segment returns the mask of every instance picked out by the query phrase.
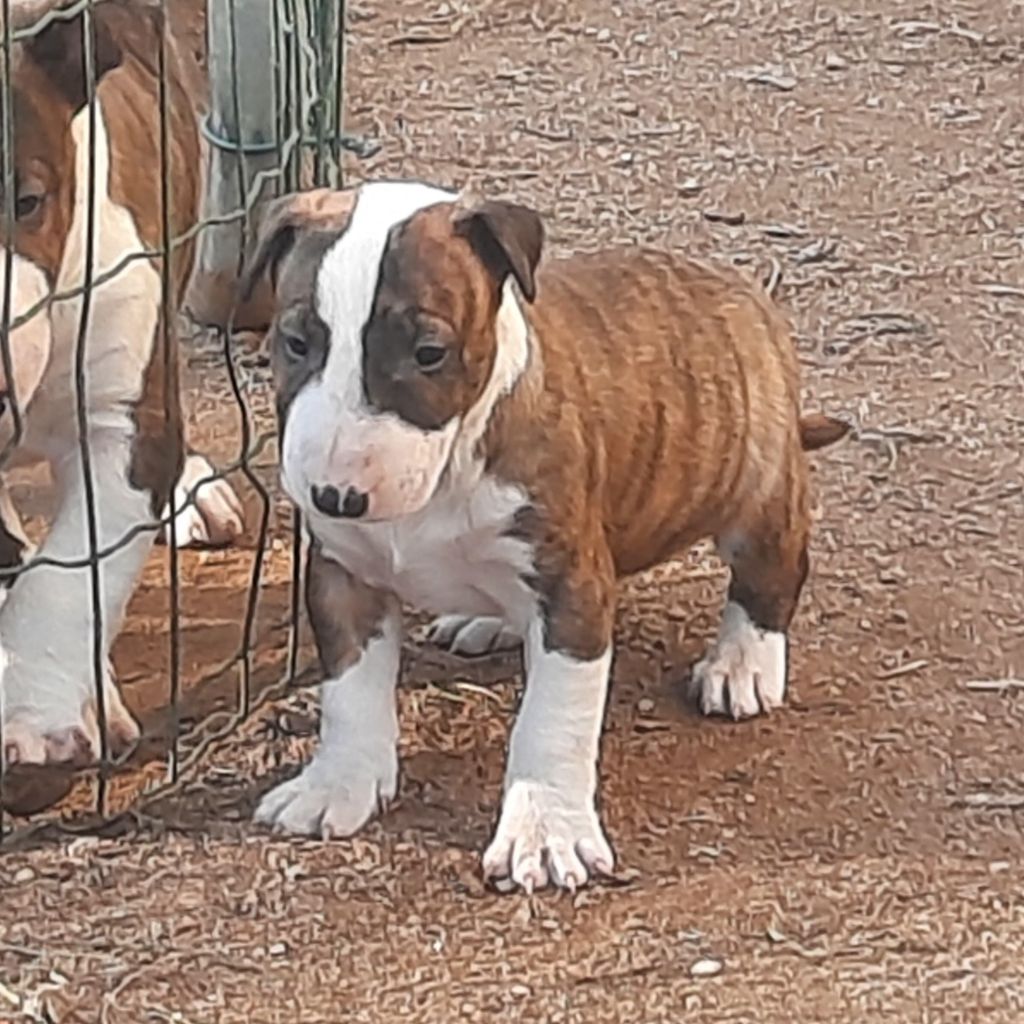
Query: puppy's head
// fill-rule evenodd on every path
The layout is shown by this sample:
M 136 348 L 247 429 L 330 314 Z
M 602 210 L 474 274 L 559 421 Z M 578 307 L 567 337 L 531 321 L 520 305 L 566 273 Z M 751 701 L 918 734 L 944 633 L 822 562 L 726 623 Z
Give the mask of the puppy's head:
M 532 302 L 543 237 L 540 219 L 533 211 L 507 202 L 464 203 L 457 194 L 413 182 L 377 182 L 342 192 L 318 191 L 285 197 L 271 205 L 264 218 L 246 280 L 247 288 L 265 272 L 276 282 L 276 311 L 271 337 L 281 440 L 282 480 L 291 497 L 305 510 L 332 518 L 387 520 L 419 511 L 435 491 L 461 431 L 485 419 L 498 395 L 514 381 L 525 361 L 525 326 L 519 313 L 519 333 L 508 324 L 519 312 L 508 286 L 512 278 L 525 299 Z

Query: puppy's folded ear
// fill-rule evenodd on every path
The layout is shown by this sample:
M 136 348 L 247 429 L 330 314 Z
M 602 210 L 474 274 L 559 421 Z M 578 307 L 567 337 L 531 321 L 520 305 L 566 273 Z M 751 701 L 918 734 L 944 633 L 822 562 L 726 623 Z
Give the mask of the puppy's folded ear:
M 281 263 L 292 249 L 300 234 L 309 231 L 340 231 L 347 227 L 355 202 L 355 189 L 335 190 L 323 188 L 304 192 L 288 194 L 272 201 L 265 208 L 250 257 L 242 275 L 240 290 L 242 301 L 248 301 L 258 283 L 265 274 L 269 274 L 272 285 L 276 287 L 278 273 Z
M 455 230 L 468 240 L 485 266 L 494 276 L 499 288 L 510 273 L 514 277 L 525 299 L 532 304 L 536 296 L 535 273 L 541 257 L 544 240 L 543 224 L 539 215 L 531 208 L 508 202 L 487 200 L 461 211 L 455 217 Z
M 25 29 L 35 24 L 42 16 L 55 10 L 62 15 L 48 22 L 37 32 L 25 40 L 25 51 L 76 111 L 87 103 L 86 62 L 86 42 L 91 36 L 93 85 L 97 86 L 102 77 L 119 66 L 125 55 L 118 37 L 118 29 L 125 31 L 117 19 L 124 18 L 126 5 L 109 0 L 89 7 L 91 24 L 90 36 L 85 35 L 85 12 L 70 13 L 71 3 L 50 3 L 48 7 L 30 1 L 19 5 L 11 4 L 12 29 Z M 159 20 L 159 8 L 150 9 L 143 3 L 140 8 L 147 16 Z

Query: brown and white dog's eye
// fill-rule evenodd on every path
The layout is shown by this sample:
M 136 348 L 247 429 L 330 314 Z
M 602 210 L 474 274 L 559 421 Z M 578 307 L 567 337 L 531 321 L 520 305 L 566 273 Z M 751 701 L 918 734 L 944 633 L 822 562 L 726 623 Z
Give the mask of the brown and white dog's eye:
M 19 185 L 15 203 L 15 220 L 21 222 L 29 219 L 41 209 L 45 196 L 43 189 L 36 183 L 30 181 Z
M 282 335 L 282 343 L 285 351 L 289 358 L 298 361 L 304 360 L 309 355 L 309 344 L 305 339 L 294 334 L 287 333 Z
M 42 196 L 34 195 L 27 195 L 25 196 L 19 196 L 16 203 L 15 212 L 16 220 L 21 221 L 28 218 L 39 209 L 42 203 Z
M 440 369 L 447 358 L 448 350 L 445 346 L 434 341 L 429 340 L 418 343 L 414 350 L 414 358 L 420 370 L 426 373 L 434 372 Z

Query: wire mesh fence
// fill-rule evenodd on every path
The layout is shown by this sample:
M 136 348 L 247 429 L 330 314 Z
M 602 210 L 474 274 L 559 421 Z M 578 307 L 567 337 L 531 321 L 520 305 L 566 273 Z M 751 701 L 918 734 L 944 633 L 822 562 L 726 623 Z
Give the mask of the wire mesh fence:
M 74 778 L 89 794 L 82 821 L 92 822 L 126 806 L 123 793 L 111 803 L 111 786 L 140 747 L 109 667 L 112 644 L 157 536 L 165 540 L 167 602 L 163 619 L 166 709 L 159 744 L 161 767 L 131 791 L 131 803 L 173 787 L 195 760 L 253 710 L 258 673 L 263 699 L 291 684 L 298 670 L 301 531 L 292 523 L 286 637 L 273 640 L 282 656 L 260 660 L 257 624 L 275 500 L 268 468 L 276 439 L 272 418 L 253 414 L 252 353 L 239 345 L 239 326 L 258 327 L 267 312 L 239 306 L 235 285 L 263 202 L 282 191 L 340 183 L 347 154 L 367 155 L 373 145 L 342 133 L 345 4 L 327 0 L 2 0 L 2 73 L 0 77 L 2 261 L 0 451 L 0 577 L 5 586 L 0 631 L 5 667 L 0 689 L 0 793 L 9 809 L 11 787 L 38 772 L 29 761 L 89 762 Z M 183 581 L 179 533 L 200 509 L 208 488 L 232 478 L 253 497 L 246 592 L 233 651 L 202 671 L 232 677 L 233 701 L 190 729 L 182 719 L 182 599 L 196 574 Z M 234 411 L 233 453 L 216 469 L 180 476 L 187 460 L 181 428 L 180 356 L 190 333 L 219 354 Z M 35 551 L 22 527 L 5 477 L 36 461 L 50 464 L 58 504 Z M 39 826 L 0 810 L 0 842 Z

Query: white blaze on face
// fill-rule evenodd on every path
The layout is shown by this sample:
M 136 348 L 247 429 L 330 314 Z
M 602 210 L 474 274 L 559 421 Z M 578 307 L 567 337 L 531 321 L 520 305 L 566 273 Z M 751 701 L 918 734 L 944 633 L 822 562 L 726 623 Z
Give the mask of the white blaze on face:
M 42 308 L 29 320 L 8 334 L 13 380 L 7 381 L 0 362 L 0 390 L 15 397 L 19 408 L 23 412 L 38 388 L 51 352 L 52 337 L 48 309 Z M 50 291 L 45 274 L 34 264 L 18 254 L 13 254 L 11 261 L 9 319 L 12 324 L 44 300 Z M 13 418 L 10 414 L 12 400 L 8 398 L 0 418 L 0 445 L 5 444 L 13 435 Z M 4 248 L 0 245 L 0 317 L 2 317 L 4 297 L 7 289 L 7 268 L 8 256 Z M 0 323 L 0 331 L 4 331 L 5 325 Z
M 365 401 L 363 378 L 363 330 L 370 316 L 389 231 L 425 207 L 457 200 L 457 194 L 420 184 L 382 182 L 362 186 L 348 228 L 326 255 L 319 272 L 316 297 L 318 312 L 329 330 L 329 347 L 325 369 L 296 395 L 287 414 L 282 455 L 282 479 L 293 500 L 309 511 L 312 487 L 334 486 L 344 495 L 350 487 L 369 497 L 364 520 L 387 520 L 416 512 L 430 499 L 443 472 L 460 426 L 456 417 L 437 430 L 422 430 L 392 413 L 375 411 Z

